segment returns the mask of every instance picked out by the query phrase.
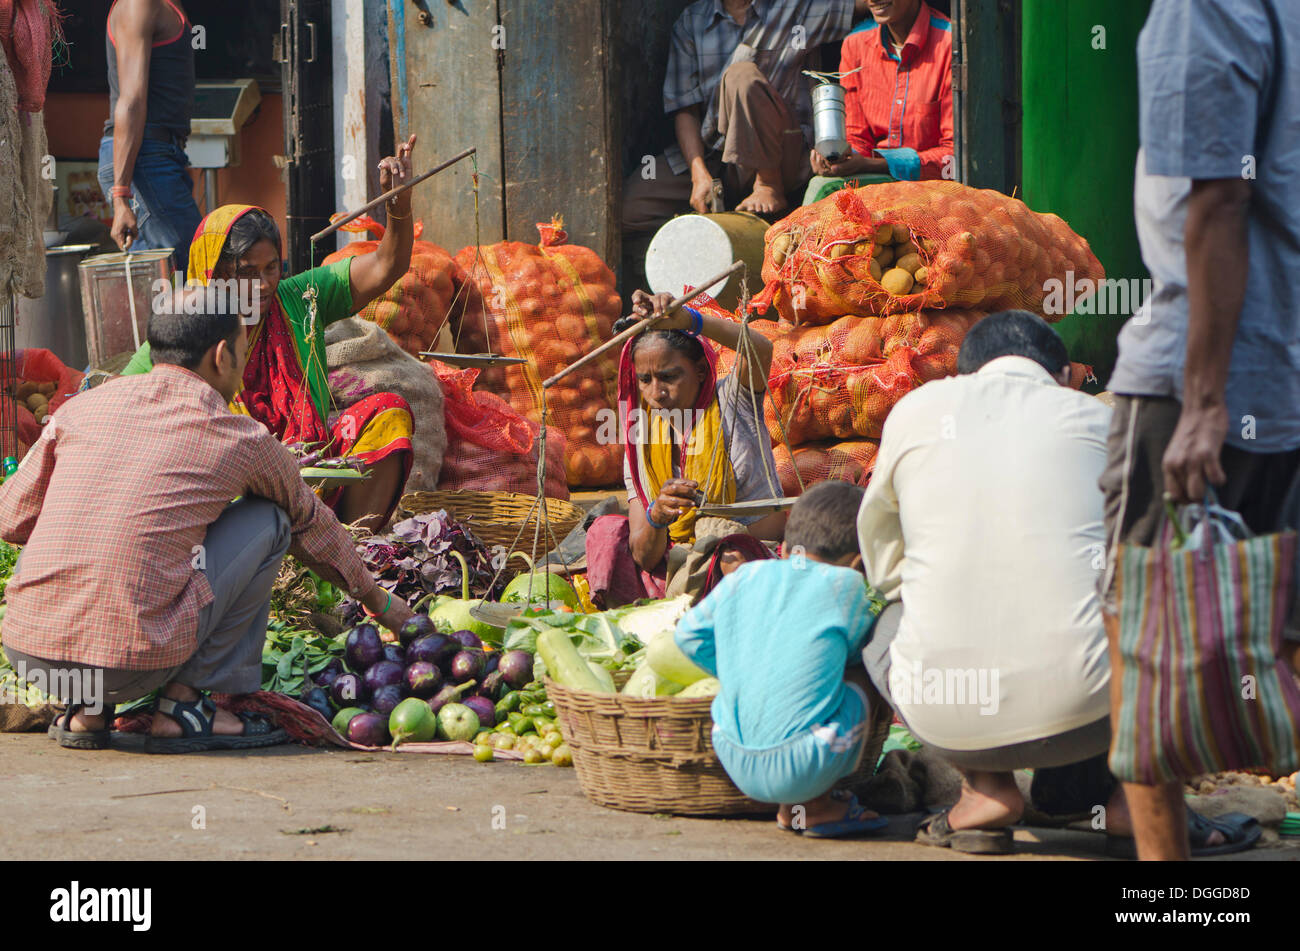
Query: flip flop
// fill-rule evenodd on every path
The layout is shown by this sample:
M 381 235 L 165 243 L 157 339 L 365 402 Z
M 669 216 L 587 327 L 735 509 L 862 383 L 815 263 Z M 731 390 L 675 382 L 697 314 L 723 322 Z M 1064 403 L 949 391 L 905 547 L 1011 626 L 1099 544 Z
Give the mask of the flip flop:
M 1190 842 L 1190 854 L 1194 858 L 1236 853 L 1252 848 L 1262 836 L 1262 828 L 1254 817 L 1238 812 L 1228 813 L 1213 819 L 1188 809 L 1188 827 Z M 1130 836 L 1107 836 L 1106 853 L 1111 858 L 1137 859 L 1135 840 Z M 1213 831 L 1221 832 L 1225 841 L 1217 845 L 1205 844 Z
M 243 712 L 236 714 L 244 724 L 244 733 L 236 735 L 221 735 L 212 733 L 217 707 L 210 697 L 204 696 L 193 702 L 181 701 L 159 696 L 156 712 L 173 718 L 182 728 L 182 737 L 164 737 L 148 736 L 143 749 L 148 753 L 161 754 L 190 753 L 223 750 L 242 750 L 277 745 L 288 741 L 288 734 L 261 714 Z
M 111 729 L 107 727 L 92 731 L 73 731 L 68 727 L 73 716 L 84 710 L 84 704 L 70 704 L 64 713 L 57 716 L 48 729 L 47 734 L 58 741 L 61 747 L 70 749 L 101 750 L 110 748 Z M 111 711 L 105 709 L 110 725 L 112 721 Z
M 851 796 L 848 801 L 848 810 L 842 819 L 810 826 L 801 833 L 806 838 L 835 838 L 874 834 L 883 830 L 889 825 L 888 820 L 880 816 L 866 817 L 867 810 L 862 807 L 855 796 Z
M 1013 836 L 1010 829 L 952 829 L 949 822 L 950 808 L 925 818 L 917 829 L 915 841 L 920 844 L 972 854 L 1009 854 L 1014 851 Z

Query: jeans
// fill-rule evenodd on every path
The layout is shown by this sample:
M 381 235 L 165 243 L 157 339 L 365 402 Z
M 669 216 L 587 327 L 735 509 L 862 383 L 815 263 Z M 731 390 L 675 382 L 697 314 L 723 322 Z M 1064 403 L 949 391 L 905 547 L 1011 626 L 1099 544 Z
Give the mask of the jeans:
M 137 217 L 138 233 L 131 246 L 132 250 L 172 249 L 176 268 L 184 274 L 187 266 L 189 247 L 201 219 L 193 194 L 193 182 L 188 171 L 189 163 L 185 150 L 175 144 L 143 138 L 135 164 L 131 186 L 134 192 L 133 207 Z M 107 135 L 100 142 L 98 180 L 107 199 L 114 184 L 113 139 Z

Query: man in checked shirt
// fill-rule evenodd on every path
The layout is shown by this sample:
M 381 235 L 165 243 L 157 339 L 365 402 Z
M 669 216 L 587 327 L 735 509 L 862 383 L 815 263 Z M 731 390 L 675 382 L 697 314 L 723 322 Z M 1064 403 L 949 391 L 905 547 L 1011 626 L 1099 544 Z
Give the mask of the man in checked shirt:
M 174 753 L 273 745 L 287 737 L 261 716 L 218 709 L 202 691 L 241 694 L 258 690 L 272 584 L 286 552 L 361 601 L 382 625 L 396 631 L 412 613 L 378 586 L 363 564 L 347 531 L 302 480 L 293 456 L 264 426 L 226 408 L 242 378 L 247 349 L 243 324 L 236 313 L 204 313 L 203 290 L 187 290 L 174 299 L 173 313 L 152 313 L 147 330 L 155 367 L 149 374 L 119 378 L 70 400 L 55 414 L 14 475 L 0 487 L 0 538 L 24 548 L 5 596 L 4 651 L 18 672 L 42 674 L 46 683 L 67 683 L 65 671 L 102 685 L 102 694 L 73 704 L 50 731 L 66 747 L 100 749 L 108 747 L 113 706 L 162 688 L 146 751 Z

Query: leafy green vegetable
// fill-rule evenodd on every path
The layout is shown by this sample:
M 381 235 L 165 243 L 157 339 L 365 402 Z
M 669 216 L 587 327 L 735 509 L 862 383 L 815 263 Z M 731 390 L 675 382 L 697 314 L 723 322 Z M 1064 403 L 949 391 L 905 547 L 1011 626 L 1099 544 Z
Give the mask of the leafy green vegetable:
M 18 559 L 21 549 L 4 542 L 0 540 L 0 601 L 4 598 L 6 588 Z
M 340 638 L 331 638 L 310 629 L 299 628 L 280 620 L 272 620 L 268 625 L 267 639 L 263 649 L 263 668 L 262 689 L 297 696 L 304 688 L 304 664 L 310 673 L 315 674 L 324 669 L 333 658 L 343 656 L 343 645 Z

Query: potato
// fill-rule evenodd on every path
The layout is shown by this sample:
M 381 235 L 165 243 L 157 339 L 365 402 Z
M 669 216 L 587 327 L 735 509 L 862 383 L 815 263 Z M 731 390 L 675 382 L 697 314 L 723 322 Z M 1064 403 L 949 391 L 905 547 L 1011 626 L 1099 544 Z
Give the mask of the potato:
M 871 241 L 860 241 L 854 244 L 854 253 L 859 255 L 872 253 L 874 246 Z
M 914 284 L 914 280 L 912 274 L 901 268 L 896 267 L 885 273 L 881 280 L 881 284 L 891 295 L 902 296 L 910 293 Z
M 778 268 L 782 266 L 788 257 L 793 242 L 793 238 L 788 232 L 777 236 L 773 241 L 771 248 L 773 265 Z
M 892 247 L 885 245 L 877 245 L 873 246 L 872 259 L 876 262 L 883 268 L 888 266 L 894 261 L 894 253 Z
M 892 242 L 894 231 L 892 224 L 882 223 L 876 227 L 873 241 L 878 244 L 888 244 Z
M 920 237 L 914 240 L 919 249 L 929 255 L 935 250 L 936 244 L 933 239 L 926 237 Z
M 917 247 L 911 240 L 906 240 L 895 245 L 895 260 L 917 253 Z
M 25 401 L 28 408 L 37 416 L 37 409 L 43 409 L 48 406 L 48 402 L 44 396 L 38 393 L 34 393 Z
M 872 278 L 878 282 L 881 280 L 883 272 L 881 266 L 877 260 L 873 259 L 869 262 L 869 269 Z
M 895 263 L 895 267 L 900 268 L 907 271 L 913 275 L 922 267 L 922 262 L 920 256 L 914 252 L 898 258 Z
M 21 401 L 25 401 L 34 394 L 38 393 L 38 384 L 30 381 L 25 381 L 18 384 L 14 394 L 17 399 Z
M 833 260 L 846 256 L 853 253 L 853 246 L 845 244 L 837 244 L 830 249 L 829 257 Z
M 922 265 L 921 267 L 917 268 L 913 275 L 915 284 L 924 286 L 927 282 L 928 278 L 928 269 Z

